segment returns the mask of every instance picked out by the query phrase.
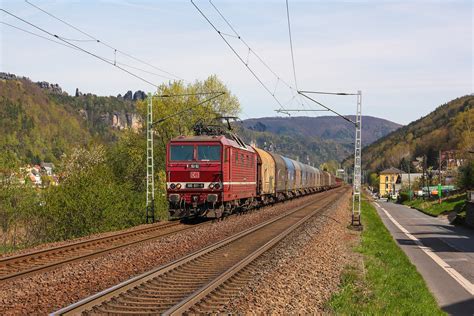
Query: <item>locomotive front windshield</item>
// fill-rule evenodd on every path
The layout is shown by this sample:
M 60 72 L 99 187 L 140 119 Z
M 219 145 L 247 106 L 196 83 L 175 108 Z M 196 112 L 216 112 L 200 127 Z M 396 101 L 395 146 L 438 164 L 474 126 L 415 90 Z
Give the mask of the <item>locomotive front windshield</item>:
M 192 145 L 171 145 L 170 148 L 170 160 L 173 161 L 191 161 L 193 160 L 194 152 L 194 146 Z
M 197 148 L 197 159 L 201 161 L 219 161 L 221 157 L 221 153 L 220 146 L 210 145 L 198 145 Z

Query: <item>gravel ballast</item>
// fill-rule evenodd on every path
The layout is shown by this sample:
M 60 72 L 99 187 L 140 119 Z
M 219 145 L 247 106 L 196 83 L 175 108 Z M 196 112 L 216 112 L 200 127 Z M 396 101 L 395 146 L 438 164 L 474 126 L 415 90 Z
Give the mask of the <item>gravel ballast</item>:
M 340 276 L 345 266 L 354 258 L 350 248 L 357 240 L 360 234 L 347 228 L 350 223 L 351 214 L 349 208 L 350 192 L 348 192 L 334 205 L 325 211 L 322 216 L 316 216 L 304 224 L 272 249 L 259 258 L 252 268 L 252 281 L 242 289 L 238 296 L 232 298 L 222 310 L 237 314 L 314 314 L 329 313 L 325 308 L 325 304 L 338 289 L 340 282 Z
M 127 247 L 100 257 L 76 262 L 64 265 L 52 270 L 18 279 L 7 281 L 0 285 L 0 315 L 46 314 L 110 287 L 137 275 L 177 259 L 189 253 L 209 245 L 290 209 L 320 198 L 322 193 L 301 198 L 256 211 L 198 227 L 189 231 L 179 233 L 156 240 Z

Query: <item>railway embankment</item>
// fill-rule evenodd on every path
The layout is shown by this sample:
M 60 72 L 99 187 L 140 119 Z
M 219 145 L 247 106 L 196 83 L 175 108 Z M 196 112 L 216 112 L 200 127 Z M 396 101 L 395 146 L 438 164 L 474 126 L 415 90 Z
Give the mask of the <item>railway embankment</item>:
M 351 215 L 349 206 L 351 195 L 350 190 L 340 197 L 337 202 L 327 209 L 322 216 L 312 218 L 300 228 L 271 250 L 262 256 L 254 267 L 248 285 L 242 289 L 239 295 L 231 299 L 226 307 L 226 311 L 238 314 L 319 314 L 327 312 L 326 303 L 339 288 L 340 278 L 345 266 L 353 260 L 351 249 L 357 242 L 359 233 L 348 228 Z
M 295 208 L 319 199 L 323 196 L 332 193 L 326 192 L 308 196 L 237 216 L 233 216 L 223 221 L 215 222 L 208 225 L 200 225 L 194 229 L 166 236 L 152 241 L 136 244 L 96 257 L 62 265 L 47 271 L 4 282 L 0 286 L 0 314 L 5 315 L 46 314 L 73 303 L 159 266 L 169 263 L 190 253 L 196 251 L 280 214 L 290 209 Z

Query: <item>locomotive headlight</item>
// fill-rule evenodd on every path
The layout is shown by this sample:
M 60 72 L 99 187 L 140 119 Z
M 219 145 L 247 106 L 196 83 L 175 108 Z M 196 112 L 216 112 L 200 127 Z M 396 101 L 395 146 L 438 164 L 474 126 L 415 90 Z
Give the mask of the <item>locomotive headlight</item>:
M 220 184 L 218 183 L 217 182 L 214 186 L 215 189 L 219 189 L 220 188 Z
M 179 182 L 176 186 L 177 189 L 180 189 L 181 188 L 181 184 Z
M 213 189 L 215 187 L 213 183 L 210 183 L 209 185 L 209 189 Z
M 172 190 L 176 188 L 176 184 L 172 183 L 171 185 L 170 183 L 170 189 L 172 189 Z

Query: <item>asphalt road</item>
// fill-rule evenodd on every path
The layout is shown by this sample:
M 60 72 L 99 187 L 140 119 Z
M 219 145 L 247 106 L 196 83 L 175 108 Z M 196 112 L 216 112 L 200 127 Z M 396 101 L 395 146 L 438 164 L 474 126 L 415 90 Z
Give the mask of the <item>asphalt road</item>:
M 443 310 L 450 314 L 457 315 L 474 315 L 474 230 L 462 227 L 457 227 L 450 224 L 447 219 L 431 217 L 409 207 L 379 200 L 374 203 L 384 223 L 400 246 L 423 277 Z

